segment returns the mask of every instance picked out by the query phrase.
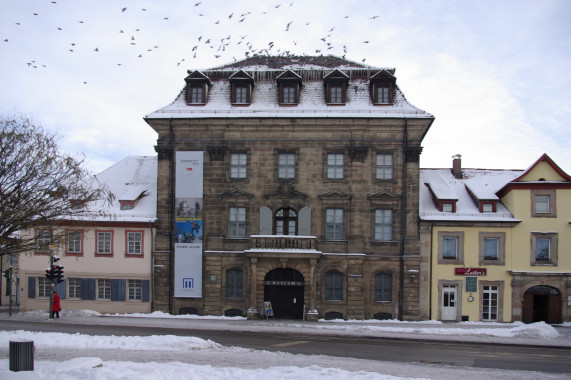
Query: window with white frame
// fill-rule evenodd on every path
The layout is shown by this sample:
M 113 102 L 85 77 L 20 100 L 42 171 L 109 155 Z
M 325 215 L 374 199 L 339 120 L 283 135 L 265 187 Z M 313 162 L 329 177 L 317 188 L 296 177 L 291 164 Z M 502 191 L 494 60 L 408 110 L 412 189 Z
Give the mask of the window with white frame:
M 142 250 L 142 237 L 143 233 L 141 232 L 127 232 L 127 253 L 130 254 L 136 255 L 140 255 L 143 253 Z
M 232 153 L 230 159 L 230 178 L 235 179 L 242 179 L 246 178 L 247 174 L 247 153 Z
M 494 212 L 493 205 L 494 204 L 489 203 L 485 203 L 483 204 L 482 205 L 482 212 L 486 213 L 490 213 Z
M 141 301 L 142 299 L 142 280 L 132 279 L 128 279 L 127 282 L 127 286 L 128 300 L 136 300 Z
M 38 230 L 36 234 L 37 250 L 37 252 L 49 252 L 49 247 L 52 239 L 51 238 L 51 232 L 48 230 Z
M 48 279 L 45 277 L 38 277 L 38 297 L 50 297 L 50 295 L 53 285 L 52 281 Z
M 344 179 L 344 155 L 335 153 L 336 154 L 327 154 L 327 179 Z
M 112 252 L 112 232 L 97 232 L 97 249 L 96 253 L 99 254 L 111 254 Z
M 535 200 L 535 209 L 536 213 L 548 213 L 550 212 L 550 208 L 549 203 L 550 205 L 550 199 L 549 195 L 536 195 Z
M 278 179 L 291 179 L 295 178 L 295 153 L 280 153 L 278 156 Z
M 67 297 L 70 298 L 80 299 L 81 297 L 81 279 L 79 278 L 68 278 L 67 281 L 68 290 L 67 291 Z
M 78 254 L 82 253 L 82 232 L 80 231 L 68 231 L 67 236 L 67 253 L 73 253 Z
M 343 217 L 343 209 L 335 209 L 331 208 L 326 210 L 326 240 L 341 240 L 344 236 L 343 231 L 343 227 L 344 222 Z
M 374 300 L 377 302 L 392 302 L 392 273 L 376 273 L 374 281 L 375 281 L 374 288 Z
M 497 285 L 484 285 L 482 295 L 482 321 L 498 321 L 499 297 L 499 290 Z
M 377 209 L 375 212 L 375 241 L 390 241 L 393 239 L 392 234 L 392 222 L 393 215 L 392 210 L 388 210 Z
M 325 273 L 325 300 L 330 301 L 343 301 L 343 274 L 336 270 L 330 270 Z
M 229 237 L 237 238 L 241 238 L 246 236 L 246 207 L 229 207 L 229 224 L 228 231 Z
M 376 179 L 381 180 L 388 180 L 393 179 L 393 156 L 390 154 L 376 154 Z
M 110 300 L 111 298 L 111 280 L 109 279 L 97 279 L 97 299 L 104 300 Z

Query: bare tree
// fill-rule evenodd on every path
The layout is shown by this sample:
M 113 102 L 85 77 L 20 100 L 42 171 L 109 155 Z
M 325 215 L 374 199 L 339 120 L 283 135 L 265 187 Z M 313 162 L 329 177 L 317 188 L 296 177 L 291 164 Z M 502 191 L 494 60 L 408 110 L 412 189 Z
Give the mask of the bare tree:
M 82 220 L 89 211 L 86 207 L 90 201 L 106 199 L 110 194 L 96 182 L 95 177 L 84 167 L 84 160 L 62 153 L 58 148 L 55 134 L 48 133 L 39 125 L 20 115 L 16 115 L 12 117 L 0 116 L 0 255 L 15 254 L 39 249 L 44 250 L 48 247 L 38 247 L 38 244 L 57 244 L 65 241 L 65 229 L 57 228 L 63 221 Z M 41 228 L 41 235 L 20 233 Z

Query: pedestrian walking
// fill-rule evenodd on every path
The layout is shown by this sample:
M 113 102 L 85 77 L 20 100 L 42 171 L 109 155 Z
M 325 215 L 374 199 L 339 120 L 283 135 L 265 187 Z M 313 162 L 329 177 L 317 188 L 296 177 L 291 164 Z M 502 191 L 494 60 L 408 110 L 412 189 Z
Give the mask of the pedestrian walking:
M 52 316 L 50 317 L 54 318 L 54 315 L 57 319 L 58 318 L 61 316 L 59 314 L 61 310 L 60 299 L 60 298 L 57 292 L 53 291 L 55 292 L 52 292 L 53 296 L 52 312 Z

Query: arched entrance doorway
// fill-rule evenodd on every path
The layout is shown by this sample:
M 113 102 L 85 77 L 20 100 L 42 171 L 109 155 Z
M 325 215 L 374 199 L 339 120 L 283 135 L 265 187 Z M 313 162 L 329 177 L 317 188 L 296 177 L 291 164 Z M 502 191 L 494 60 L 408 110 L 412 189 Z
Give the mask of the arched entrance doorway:
M 536 286 L 528 289 L 524 294 L 522 316 L 522 321 L 525 323 L 530 323 L 544 321 L 549 324 L 557 324 L 562 322 L 561 303 L 561 295 L 557 289 L 547 286 Z
M 275 317 L 280 318 L 303 319 L 304 293 L 304 279 L 302 274 L 296 270 L 289 268 L 278 268 L 267 273 L 264 279 L 264 301 L 271 301 Z

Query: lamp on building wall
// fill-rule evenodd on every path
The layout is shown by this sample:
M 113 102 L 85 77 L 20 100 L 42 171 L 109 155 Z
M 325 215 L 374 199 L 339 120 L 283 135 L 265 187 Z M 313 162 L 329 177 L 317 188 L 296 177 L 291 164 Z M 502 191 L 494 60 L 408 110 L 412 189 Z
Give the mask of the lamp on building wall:
M 419 271 L 415 269 L 409 269 L 408 272 L 410 276 L 411 280 L 411 283 L 414 282 L 415 277 L 418 275 Z

